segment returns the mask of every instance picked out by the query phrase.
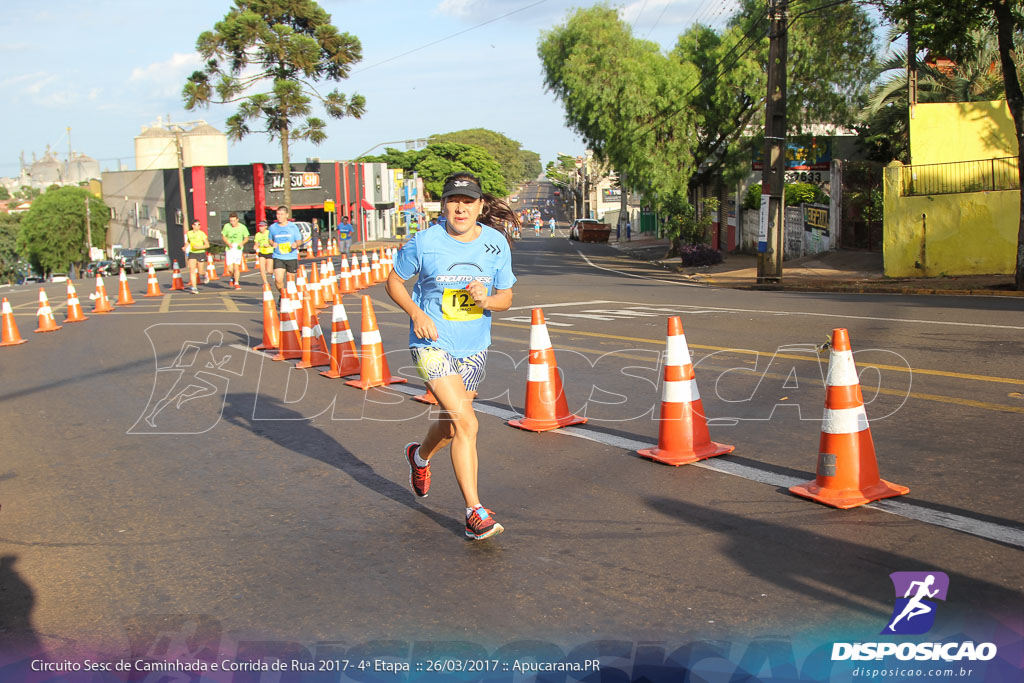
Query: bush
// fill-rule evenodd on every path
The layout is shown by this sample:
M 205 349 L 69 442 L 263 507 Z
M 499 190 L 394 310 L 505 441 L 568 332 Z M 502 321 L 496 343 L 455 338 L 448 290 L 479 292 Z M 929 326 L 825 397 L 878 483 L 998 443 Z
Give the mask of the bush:
M 829 196 L 817 185 L 806 183 L 794 183 L 785 185 L 785 206 L 797 206 L 803 203 L 829 204 Z M 744 196 L 742 205 L 745 210 L 759 210 L 761 203 L 761 183 L 756 183 L 749 186 Z
M 692 244 L 680 246 L 680 252 L 681 262 L 684 267 L 707 266 L 714 265 L 722 262 L 723 258 L 720 252 L 705 244 Z
M 761 183 L 750 184 L 745 192 L 742 204 L 742 208 L 748 210 L 757 210 L 760 208 L 761 200 Z

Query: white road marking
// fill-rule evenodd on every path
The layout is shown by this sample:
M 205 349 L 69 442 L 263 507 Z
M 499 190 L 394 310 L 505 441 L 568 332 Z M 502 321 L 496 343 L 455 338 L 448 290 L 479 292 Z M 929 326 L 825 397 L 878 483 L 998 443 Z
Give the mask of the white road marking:
M 631 273 L 610 268 L 603 267 L 596 264 L 591 261 L 582 252 L 577 249 L 579 256 L 590 266 L 597 269 L 615 273 L 629 277 L 656 281 L 671 284 L 690 287 L 711 288 L 711 285 L 675 280 L 668 280 L 642 275 Z
M 1017 326 L 932 320 L 863 316 L 844 314 L 817 313 L 804 311 L 779 311 L 759 309 L 719 308 L 710 309 L 706 306 L 676 304 L 656 307 L 646 303 L 630 302 L 608 302 L 626 306 L 635 306 L 643 309 L 654 310 L 671 310 L 677 312 L 685 312 L 678 309 L 698 309 L 702 314 L 713 311 L 782 316 L 789 315 L 795 315 L 846 319 L 925 324 L 944 326 L 972 327 L 1017 330 L 1024 330 L 1024 326 Z

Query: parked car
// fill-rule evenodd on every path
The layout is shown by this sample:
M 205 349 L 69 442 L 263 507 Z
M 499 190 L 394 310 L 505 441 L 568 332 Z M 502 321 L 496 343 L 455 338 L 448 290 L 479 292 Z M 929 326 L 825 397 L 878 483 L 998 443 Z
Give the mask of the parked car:
M 569 238 L 573 240 L 580 240 L 579 231 L 582 226 L 589 225 L 594 227 L 603 225 L 601 222 L 595 219 L 575 219 L 570 227 L 569 234 Z
M 171 265 L 169 257 L 166 249 L 158 247 L 141 249 L 140 253 L 132 262 L 132 272 L 147 272 L 151 266 L 156 270 L 163 270 L 170 269 Z
M 95 261 L 88 263 L 83 272 L 83 277 L 94 277 L 98 275 L 105 276 L 119 274 L 120 265 L 117 261 L 109 260 Z
M 140 249 L 129 248 L 127 249 L 123 249 L 114 257 L 114 261 L 118 264 L 118 268 L 123 267 L 128 272 L 136 272 L 134 269 L 134 262 L 142 250 Z
M 304 221 L 293 221 L 298 228 L 302 237 L 302 241 L 299 246 L 299 248 L 304 250 L 309 248 L 311 244 L 312 234 L 312 227 L 311 223 Z
M 60 283 L 68 281 L 68 277 L 67 273 L 51 273 L 49 280 L 50 283 Z

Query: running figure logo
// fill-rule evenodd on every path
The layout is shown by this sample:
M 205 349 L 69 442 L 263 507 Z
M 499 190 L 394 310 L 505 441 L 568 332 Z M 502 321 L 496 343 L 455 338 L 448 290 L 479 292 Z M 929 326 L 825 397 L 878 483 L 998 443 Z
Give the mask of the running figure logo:
M 936 604 L 933 600 L 945 600 L 950 580 L 944 572 L 895 572 L 889 575 L 893 583 L 896 596 L 895 606 L 889 623 L 881 633 L 909 635 L 923 634 L 930 630 L 934 624 Z
M 210 430 L 220 421 L 227 396 L 228 385 L 232 377 L 241 377 L 246 353 L 231 347 L 231 338 L 225 335 L 225 329 L 233 336 L 248 342 L 248 334 L 238 325 L 158 324 L 146 329 L 146 334 L 153 348 L 157 364 L 151 396 L 135 424 L 127 431 L 131 434 L 200 434 Z

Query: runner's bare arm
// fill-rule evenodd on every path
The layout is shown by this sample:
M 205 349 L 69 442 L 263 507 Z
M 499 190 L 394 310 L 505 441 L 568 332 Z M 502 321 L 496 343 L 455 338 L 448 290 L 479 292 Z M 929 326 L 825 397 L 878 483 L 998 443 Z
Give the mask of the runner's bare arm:
M 485 310 L 494 311 L 503 311 L 508 309 L 511 305 L 513 297 L 513 289 L 497 289 L 493 295 L 488 296 L 486 286 L 478 281 L 473 281 L 468 284 L 466 288 L 478 306 Z
M 413 322 L 413 331 L 418 338 L 436 341 L 439 337 L 435 324 L 431 318 L 416 305 L 405 286 L 405 281 L 393 270 L 389 275 L 386 284 L 386 291 L 393 301 L 409 315 Z

